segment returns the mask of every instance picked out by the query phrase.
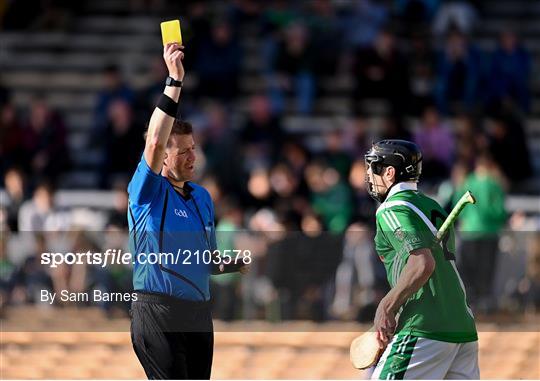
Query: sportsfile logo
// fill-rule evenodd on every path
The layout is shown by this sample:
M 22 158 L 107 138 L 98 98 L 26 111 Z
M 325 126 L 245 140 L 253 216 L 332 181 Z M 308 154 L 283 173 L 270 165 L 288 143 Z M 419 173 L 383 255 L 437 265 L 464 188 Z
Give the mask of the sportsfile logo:
M 186 211 L 181 209 L 176 209 L 175 207 L 174 211 L 175 215 L 180 216 L 178 217 L 188 218 L 187 212 Z

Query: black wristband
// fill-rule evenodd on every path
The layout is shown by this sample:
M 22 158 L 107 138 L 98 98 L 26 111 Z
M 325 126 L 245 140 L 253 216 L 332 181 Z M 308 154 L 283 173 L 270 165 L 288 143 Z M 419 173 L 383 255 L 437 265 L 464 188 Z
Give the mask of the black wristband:
M 168 115 L 174 118 L 176 118 L 178 109 L 178 103 L 165 94 L 162 94 L 159 99 L 157 104 L 157 108 L 158 108 Z

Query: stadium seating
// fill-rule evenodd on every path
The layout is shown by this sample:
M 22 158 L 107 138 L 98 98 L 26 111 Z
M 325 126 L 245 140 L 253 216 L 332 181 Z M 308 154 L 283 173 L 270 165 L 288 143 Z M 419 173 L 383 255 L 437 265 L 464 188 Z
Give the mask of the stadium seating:
M 97 154 L 85 145 L 91 132 L 93 120 L 92 114 L 97 92 L 102 86 L 102 78 L 100 72 L 105 64 L 112 62 L 119 63 L 131 85 L 137 89 L 148 83 L 151 58 L 160 54 L 159 22 L 170 15 L 161 16 L 141 14 L 129 17 L 113 16 L 124 12 L 125 4 L 115 1 L 101 0 L 84 3 L 84 15 L 73 20 L 74 30 L 68 32 L 5 32 L 0 37 L 3 53 L 0 58 L 3 73 L 2 80 L 7 87 L 14 89 L 15 103 L 24 107 L 35 92 L 46 95 L 49 102 L 62 112 L 70 129 L 69 144 L 75 162 L 73 170 L 64 176 L 60 187 L 97 187 Z M 502 26 L 511 27 L 520 34 L 533 57 L 533 61 L 538 61 L 540 54 L 540 30 L 536 22 L 540 14 L 540 5 L 524 0 L 501 0 L 485 8 L 474 34 L 475 42 L 482 48 L 489 49 L 493 47 Z M 284 125 L 295 131 L 299 126 L 318 133 L 317 126 L 326 125 L 325 118 L 333 116 L 350 114 L 351 106 L 347 93 L 351 84 L 350 78 L 342 77 L 322 81 L 325 95 L 317 101 L 315 118 L 311 118 L 308 123 L 297 124 L 294 114 Z M 241 41 L 246 57 L 243 61 L 241 84 L 241 93 L 236 106 L 237 111 L 245 110 L 247 97 L 263 88 L 264 82 L 261 76 L 260 42 L 257 38 L 257 33 L 241 33 Z M 538 65 L 532 65 L 533 95 L 532 117 L 525 123 L 536 172 L 540 173 L 540 75 Z M 370 102 L 365 108 L 374 116 L 385 112 L 385 107 L 379 103 Z M 188 88 L 194 79 L 192 72 L 186 79 Z M 540 183 L 532 186 L 539 190 Z

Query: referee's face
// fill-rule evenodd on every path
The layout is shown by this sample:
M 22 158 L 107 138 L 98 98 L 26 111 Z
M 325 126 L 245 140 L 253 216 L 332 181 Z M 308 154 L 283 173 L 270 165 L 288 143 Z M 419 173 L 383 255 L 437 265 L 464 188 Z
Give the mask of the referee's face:
M 164 161 L 164 166 L 167 170 L 166 176 L 171 179 L 177 182 L 183 182 L 192 180 L 194 173 L 194 166 L 196 158 L 195 149 L 195 143 L 192 134 L 182 135 L 175 134 L 170 136 L 168 146 L 166 152 L 166 157 Z

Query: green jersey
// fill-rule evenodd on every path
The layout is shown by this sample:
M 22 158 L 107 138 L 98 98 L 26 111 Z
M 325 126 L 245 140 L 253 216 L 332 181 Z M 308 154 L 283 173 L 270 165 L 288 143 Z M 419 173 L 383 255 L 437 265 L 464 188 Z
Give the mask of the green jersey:
M 415 183 L 399 183 L 392 188 L 386 199 L 378 209 L 376 214 L 377 230 L 375 238 L 376 251 L 384 264 L 391 287 L 395 286 L 412 250 L 429 248 L 435 260 L 435 270 L 427 282 L 404 303 L 399 312 L 396 333 L 405 334 L 441 341 L 458 343 L 476 341 L 477 335 L 472 312 L 467 304 L 464 286 L 455 264 L 455 235 L 452 228 L 440 244 L 436 242 L 435 234 L 448 215 L 437 202 L 418 191 Z

